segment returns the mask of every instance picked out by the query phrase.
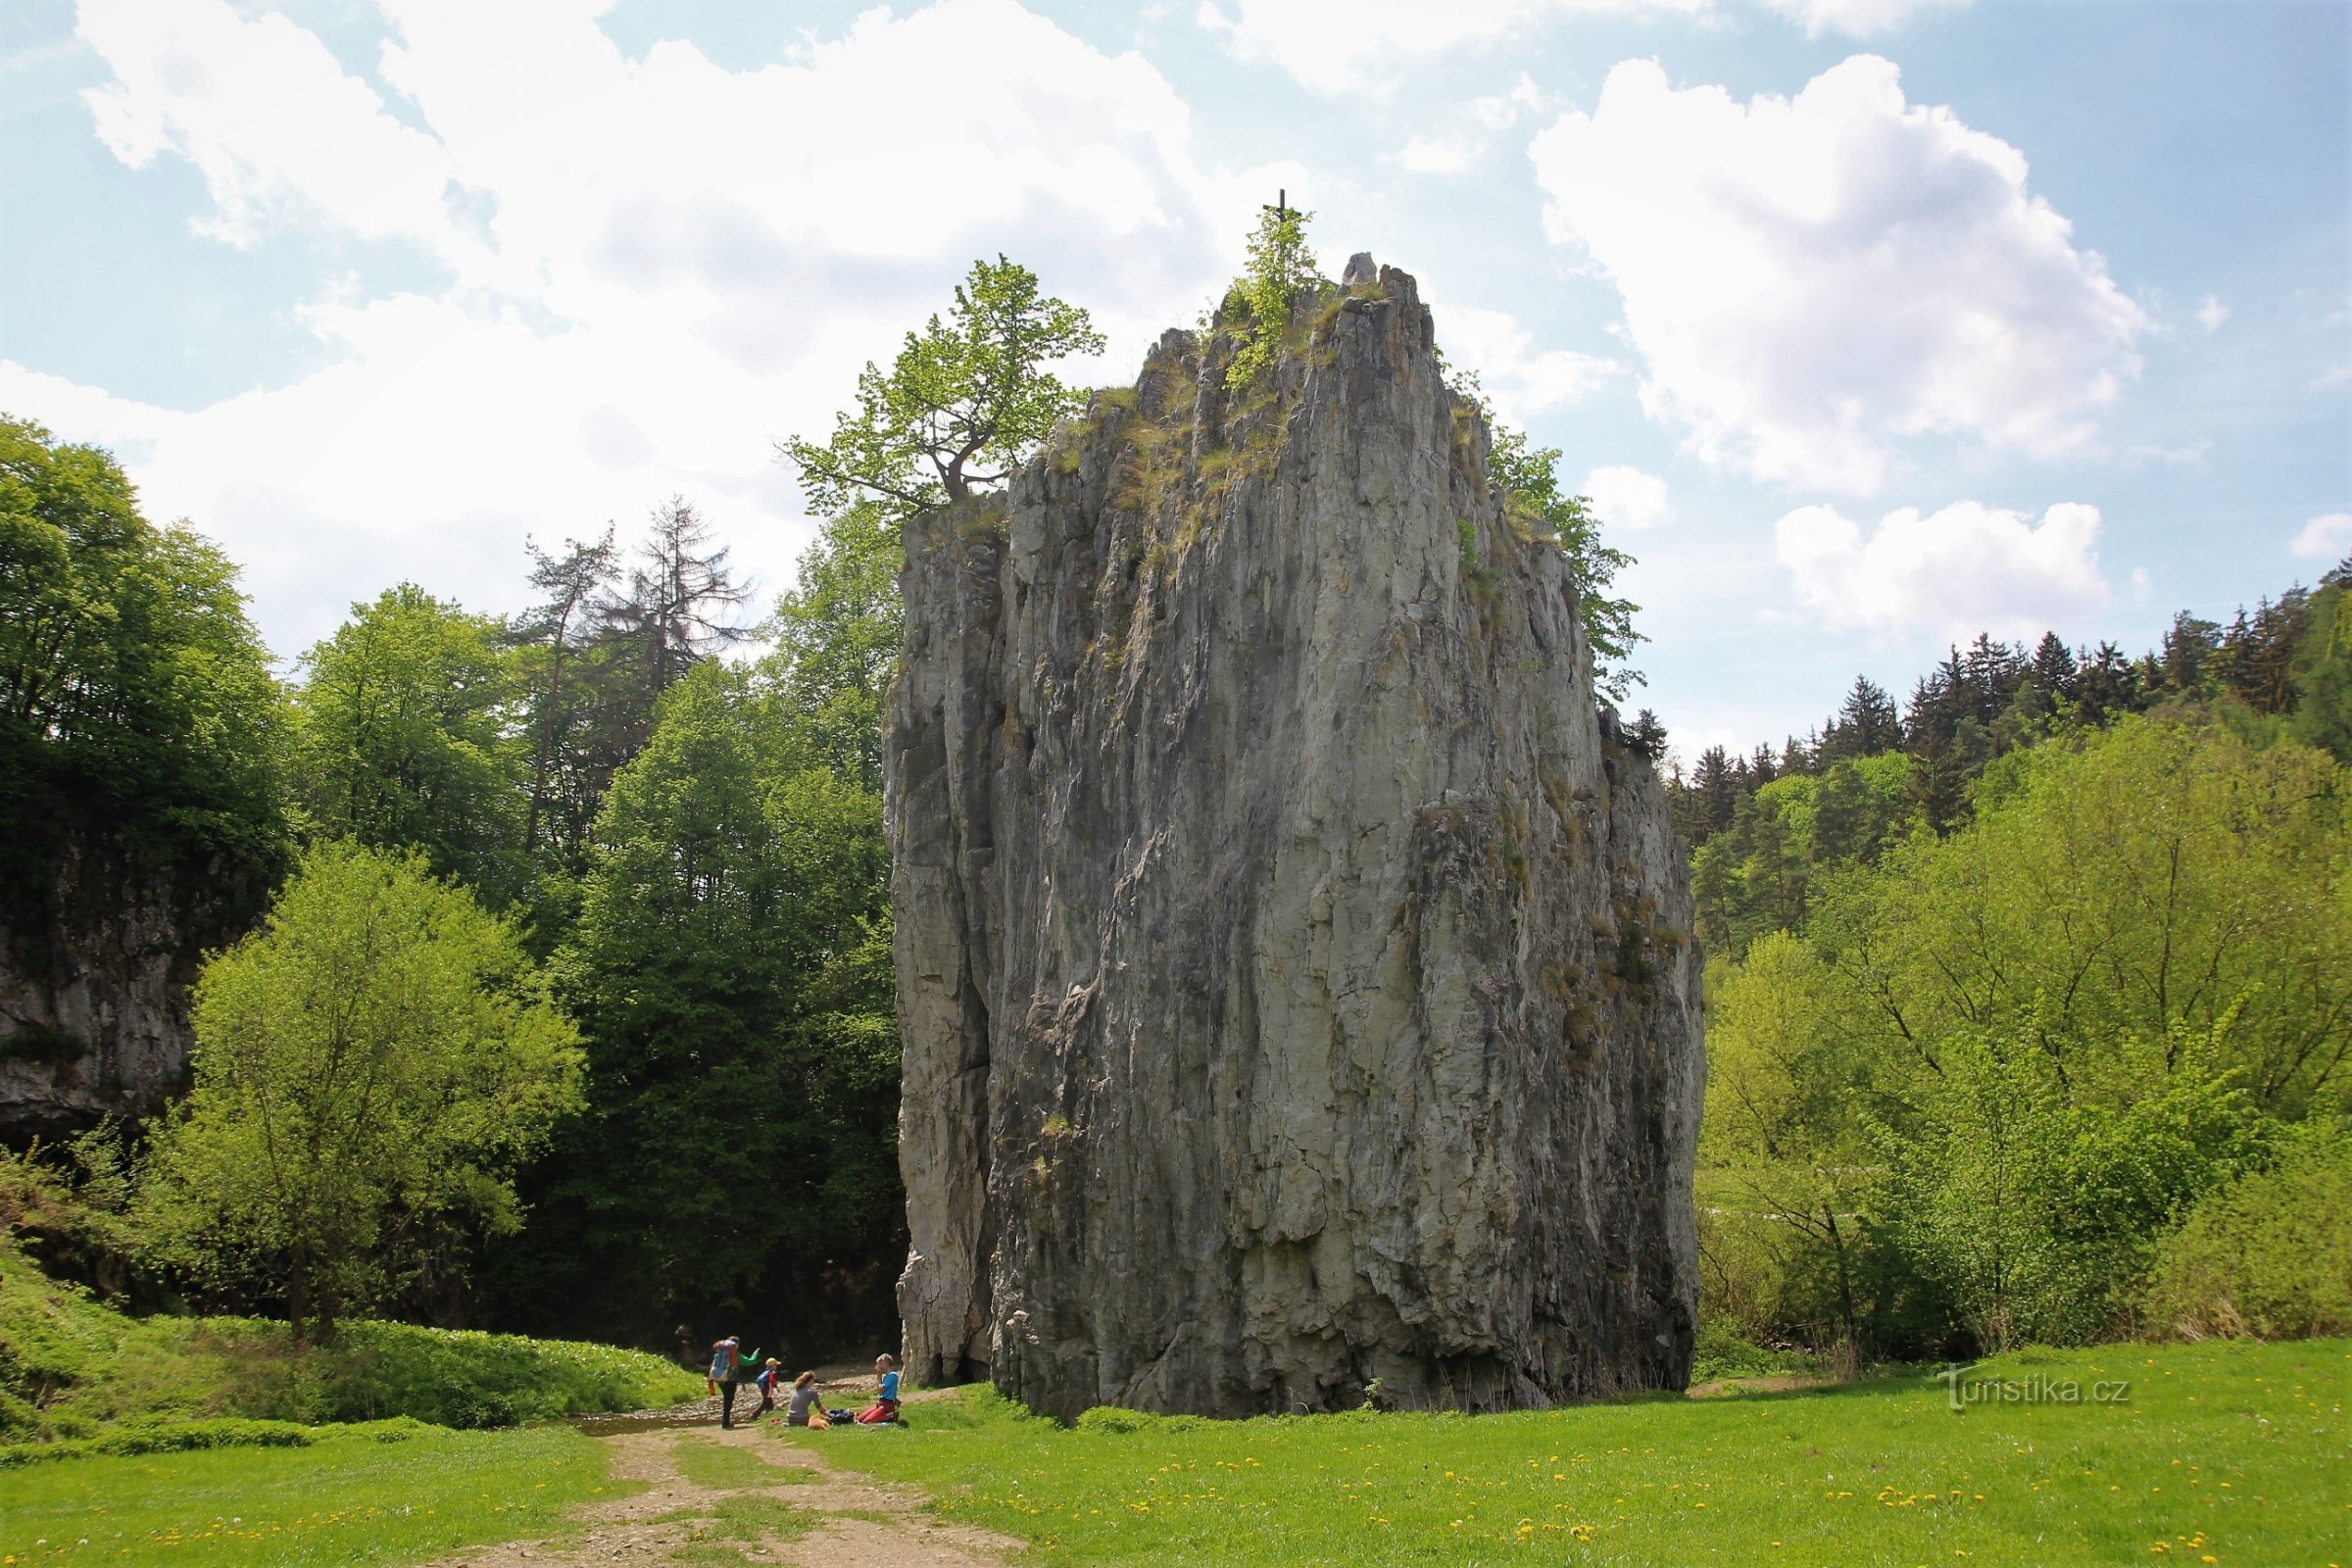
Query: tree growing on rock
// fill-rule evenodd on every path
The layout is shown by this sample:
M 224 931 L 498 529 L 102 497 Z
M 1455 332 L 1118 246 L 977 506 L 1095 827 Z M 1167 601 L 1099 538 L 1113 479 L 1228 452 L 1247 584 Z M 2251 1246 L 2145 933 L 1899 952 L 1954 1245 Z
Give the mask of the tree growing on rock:
M 1279 358 L 1294 299 L 1300 289 L 1321 281 L 1316 258 L 1305 242 L 1305 227 L 1314 215 L 1287 207 L 1287 191 L 1275 205 L 1265 208 L 1247 244 L 1247 265 L 1226 295 L 1229 315 L 1240 307 L 1239 346 L 1226 373 L 1227 389 L 1237 391 L 1250 384 Z
M 1539 537 L 1547 537 L 1566 554 L 1578 591 L 1580 619 L 1592 653 L 1594 687 L 1620 705 L 1644 678 L 1628 663 L 1635 645 L 1647 639 L 1635 628 L 1633 618 L 1642 607 L 1608 592 L 1617 574 L 1636 561 L 1630 554 L 1601 542 L 1601 520 L 1592 514 L 1589 498 L 1565 493 L 1555 469 L 1562 454 L 1555 448 L 1533 448 L 1525 433 L 1494 421 L 1491 408 L 1487 410 L 1495 434 L 1490 456 L 1490 474 L 1515 514 Z
M 856 409 L 838 415 L 833 435 L 821 445 L 796 436 L 777 443 L 778 457 L 796 466 L 811 507 L 830 514 L 860 500 L 880 501 L 895 518 L 963 499 L 978 489 L 1001 482 L 1084 397 L 1045 368 L 1054 361 L 1102 352 L 1105 342 L 1085 310 L 1042 292 L 1037 274 L 1001 255 L 994 264 L 978 260 L 956 289 L 946 321 L 934 314 L 920 333 L 910 332 L 887 373 L 870 361 L 858 378 Z
M 582 1057 L 573 1025 L 552 1004 L 511 923 L 484 911 L 465 890 L 430 877 L 420 855 L 384 855 L 342 840 L 310 851 L 262 928 L 209 962 L 194 991 L 194 1090 L 156 1130 L 139 1216 L 158 1254 L 217 1288 L 248 1297 L 281 1291 L 298 1336 L 330 1340 L 341 1317 L 383 1302 L 425 1271 L 453 1267 L 470 1238 L 513 1233 L 521 1223 L 511 1175 L 561 1112 L 578 1106 Z

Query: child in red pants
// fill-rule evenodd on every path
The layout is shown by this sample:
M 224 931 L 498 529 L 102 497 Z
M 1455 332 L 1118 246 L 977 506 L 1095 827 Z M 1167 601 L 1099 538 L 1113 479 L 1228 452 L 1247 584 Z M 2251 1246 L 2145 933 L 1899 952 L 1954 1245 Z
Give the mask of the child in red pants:
M 891 1355 L 883 1354 L 877 1358 L 875 1365 L 879 1386 L 877 1400 L 873 1406 L 856 1416 L 858 1424 L 887 1424 L 897 1421 L 899 1413 L 900 1375 Z

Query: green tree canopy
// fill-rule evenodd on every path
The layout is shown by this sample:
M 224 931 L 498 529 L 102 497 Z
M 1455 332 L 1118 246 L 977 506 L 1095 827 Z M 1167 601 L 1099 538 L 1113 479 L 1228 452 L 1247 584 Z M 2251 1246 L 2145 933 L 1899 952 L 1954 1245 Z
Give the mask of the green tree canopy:
M 285 1306 L 298 1331 L 331 1338 L 338 1317 L 383 1302 L 426 1268 L 450 1269 L 469 1236 L 512 1234 L 520 1221 L 510 1177 L 559 1113 L 576 1104 L 580 1058 L 573 1027 L 550 1003 L 511 925 L 483 910 L 464 889 L 431 878 L 422 859 L 332 841 L 310 850 L 260 930 L 211 960 L 195 988 L 193 1091 L 155 1132 L 140 1214 L 162 1255 L 218 1286 L 254 1293 L 282 1278 Z
M 296 694 L 293 757 L 297 797 L 312 831 L 322 838 L 346 837 L 379 849 L 416 848 L 438 875 L 456 875 L 500 906 L 521 891 L 521 829 L 527 805 L 528 742 L 516 709 L 516 662 L 500 623 L 403 584 L 353 610 L 352 618 L 304 657 L 304 679 Z
M 223 882 L 237 863 L 271 877 L 288 850 L 277 760 L 282 702 L 263 645 L 246 617 L 234 568 L 213 545 L 185 526 L 155 528 L 138 514 L 134 491 L 112 457 L 95 447 L 59 444 L 38 424 L 0 416 L 0 837 L 11 882 L 21 890 L 44 884 L 59 831 L 76 827 L 114 834 Z
M 1590 498 L 1565 493 L 1556 470 L 1562 455 L 1557 448 L 1532 448 L 1526 434 L 1494 421 L 1492 409 L 1472 386 L 1468 392 L 1487 414 L 1494 432 L 1489 470 L 1514 518 L 1534 536 L 1555 542 L 1566 556 L 1577 588 L 1580 619 L 1592 654 L 1595 685 L 1613 701 L 1623 703 L 1642 676 L 1628 663 L 1637 643 L 1646 640 L 1632 622 L 1641 606 L 1607 593 L 1619 572 L 1636 562 L 1631 555 L 1601 542 L 1602 520 L 1592 514 Z
M 904 611 L 897 580 L 905 556 L 898 530 L 887 525 L 881 509 L 865 502 L 822 523 L 817 543 L 801 562 L 797 588 L 780 602 L 772 626 L 777 646 L 767 664 L 781 696 L 825 765 L 877 793 L 882 787 L 881 741 L 884 704 L 900 656 Z
M 554 1218 L 565 1238 L 559 1248 L 527 1242 L 506 1283 L 520 1309 L 624 1338 L 660 1337 L 675 1322 L 783 1298 L 794 1301 L 794 1332 L 819 1335 L 827 1317 L 884 1318 L 903 1239 L 895 1152 L 897 1065 L 880 793 L 862 777 L 862 734 L 836 760 L 839 710 L 779 684 L 775 665 L 746 670 L 712 662 L 696 668 L 666 699 L 652 742 L 615 779 L 601 816 L 578 927 L 557 961 L 589 1040 L 591 1113 L 567 1123 L 532 1186 L 535 1209 Z
M 1234 317 L 1239 345 L 1226 373 L 1226 387 L 1236 391 L 1250 384 L 1278 360 L 1289 326 L 1294 302 L 1299 290 L 1321 282 L 1317 259 L 1306 243 L 1305 231 L 1314 215 L 1288 207 L 1286 201 L 1264 208 L 1248 241 L 1244 273 L 1232 283 L 1227 296 L 1229 315 Z
M 839 415 L 833 435 L 821 445 L 796 436 L 778 443 L 778 456 L 796 467 L 812 508 L 837 513 L 861 500 L 880 503 L 892 520 L 954 501 L 1004 478 L 1083 398 L 1045 368 L 1067 357 L 1100 354 L 1105 342 L 1084 310 L 1043 293 L 1035 272 L 1001 256 L 995 262 L 977 261 L 956 290 L 946 321 L 934 314 L 921 333 L 910 332 L 888 372 L 869 362 L 858 378 L 856 409 Z
M 1741 1288 L 1779 1316 L 1757 1331 L 1841 1332 L 1904 1353 L 2094 1336 L 2128 1326 L 2153 1247 L 2203 1196 L 2261 1159 L 2282 1126 L 2341 1119 L 2351 1094 L 2352 839 L 2344 766 L 2289 740 L 2258 748 L 2226 726 L 2132 718 L 1999 758 L 1975 785 L 1973 819 L 1945 839 L 1915 829 L 1870 862 L 1826 863 L 1808 852 L 1812 883 L 1799 933 L 1770 931 L 1710 968 L 1710 1073 L 1703 1154 L 1733 1196 L 1703 1221 L 1713 1256 L 1773 1254 L 1775 1291 Z M 1708 843 L 1693 877 L 1702 903 L 1719 871 L 1760 876 L 1767 819 L 1792 841 L 1823 837 L 1830 777 L 1843 768 L 1882 803 L 1899 793 L 1899 755 L 1839 762 L 1824 776 L 1775 779 L 1739 809 L 1753 822 Z

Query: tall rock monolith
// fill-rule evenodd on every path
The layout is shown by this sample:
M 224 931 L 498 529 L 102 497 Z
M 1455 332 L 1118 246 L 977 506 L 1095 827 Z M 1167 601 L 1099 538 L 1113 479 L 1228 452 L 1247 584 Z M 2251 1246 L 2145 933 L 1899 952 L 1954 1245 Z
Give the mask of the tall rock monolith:
M 1703 1077 L 1699 979 L 1686 866 L 1655 772 L 1597 701 L 1566 557 L 1491 480 L 1485 420 L 1447 382 L 1412 277 L 1357 258 L 1344 285 L 1300 293 L 1280 362 L 1247 387 L 1228 387 L 1234 322 L 1161 338 L 1134 389 L 1100 393 L 1001 494 L 920 517 L 907 528 L 905 667 L 889 712 L 888 759 L 910 1256 L 899 1287 L 907 1365 L 917 1382 L 985 1377 L 1033 1407 L 1066 1417 L 1096 1404 L 1233 1416 L 1390 1403 L 1492 1410 L 1686 1381 L 1697 1284 L 1691 1179 Z

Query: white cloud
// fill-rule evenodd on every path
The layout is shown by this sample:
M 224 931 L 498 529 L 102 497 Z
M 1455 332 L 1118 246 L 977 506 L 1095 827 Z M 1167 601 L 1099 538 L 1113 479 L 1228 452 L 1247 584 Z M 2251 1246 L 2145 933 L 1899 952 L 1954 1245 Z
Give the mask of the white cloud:
M 2310 387 L 2316 391 L 2327 391 L 2352 384 L 2352 363 L 2330 367 L 2313 379 Z
M 1484 389 L 1506 419 L 1523 426 L 1531 415 L 1587 397 L 1622 368 L 1613 360 L 1563 349 L 1536 351 L 1532 334 L 1507 313 L 1485 309 L 1440 306 L 1437 315 L 1439 337 L 1451 364 L 1477 373 Z
M 2297 558 L 2332 562 L 2352 554 L 2352 513 L 2332 513 L 2310 518 L 2289 547 Z
M 2018 636 L 2074 620 L 2105 604 L 2110 596 L 2093 548 L 2101 522 L 2097 508 L 2080 504 L 2054 504 L 2036 525 L 2024 514 L 1964 500 L 1929 515 L 1908 508 L 1889 513 L 1869 533 L 1829 506 L 1805 507 L 1784 515 L 1776 525 L 1776 549 L 1800 603 L 1833 629 L 1911 630 L 1930 627 L 1949 636 L 1982 630 Z
M 90 0 L 78 9 L 78 34 L 114 72 L 113 79 L 83 93 L 101 140 L 124 163 L 140 169 L 165 152 L 184 157 L 201 172 L 217 208 L 198 229 L 232 244 L 249 245 L 270 227 L 318 216 L 366 238 L 416 237 L 450 255 L 466 249 L 450 220 L 445 195 L 452 170 L 440 143 L 389 116 L 374 89 L 344 72 L 321 41 L 281 15 L 264 14 L 248 21 L 224 3 L 144 4 L 129 0 Z
M 486 608 L 519 600 L 522 534 L 587 533 L 617 517 L 625 530 L 674 489 L 699 502 L 772 590 L 809 533 L 791 480 L 769 458 L 772 437 L 825 428 L 864 359 L 886 357 L 908 322 L 937 308 L 973 257 L 1007 249 L 1038 268 L 1049 290 L 1088 303 L 1113 342 L 1108 376 L 1123 373 L 1177 301 L 1201 298 L 1231 270 L 1260 189 L 1292 170 L 1203 171 L 1193 158 L 1187 106 L 1140 55 L 1105 56 L 1008 0 L 949 0 L 900 20 L 878 10 L 781 66 L 731 72 L 674 41 L 629 59 L 594 24 L 602 0 L 385 0 L 384 98 L 286 17 L 208 0 L 84 0 L 81 31 L 113 76 L 89 96 L 104 142 L 127 162 L 183 157 L 201 173 L 213 204 L 203 229 L 234 244 L 282 230 L 410 240 L 449 265 L 457 281 L 440 294 L 375 297 L 334 278 L 301 314 L 332 363 L 296 380 L 181 414 L 0 362 L 0 407 L 48 421 L 65 437 L 117 443 L 156 516 L 187 515 L 246 563 L 263 629 L 286 652 L 330 629 L 343 605 L 404 574 Z
M 1243 60 L 1271 60 L 1311 89 L 1326 93 L 1389 89 L 1403 75 L 1407 58 L 1524 36 L 1549 18 L 1564 16 L 1662 16 L 1708 23 L 1720 19 L 1733 0 L 1354 0 L 1337 9 L 1326 0 L 1201 0 L 1196 21 Z M 1815 38 L 1832 30 L 1860 38 L 1892 30 L 1921 13 L 1969 5 L 1970 0 L 1749 0 L 1796 24 Z
M 1397 153 L 1398 161 L 1408 172 L 1430 173 L 1455 173 L 1469 167 L 1480 149 L 1474 142 L 1463 138 L 1414 136 Z
M 1470 100 L 1469 104 L 1447 111 L 1448 129 L 1439 136 L 1412 136 L 1396 156 L 1399 164 L 1411 172 L 1457 173 L 1487 153 L 1498 137 L 1526 114 L 1544 112 L 1551 99 L 1524 72 L 1506 91 Z
M 1971 0 L 1764 0 L 1768 7 L 1801 25 L 1809 36 L 1818 37 L 1828 30 L 1860 37 L 1892 31 L 1923 12 L 1966 6 Z
M 2230 317 L 2230 308 L 2219 300 L 2218 296 L 2208 293 L 2195 313 L 2195 318 L 2209 334 L 2217 331 Z
M 1645 363 L 1644 402 L 1654 416 L 1685 426 L 1695 455 L 1768 480 L 1867 496 L 1884 486 L 1903 440 L 1936 433 L 2052 457 L 2086 445 L 2100 410 L 2139 367 L 2131 347 L 2149 319 L 2108 277 L 2099 256 L 2074 247 L 2070 223 L 2028 190 L 2024 154 L 1941 109 L 1906 104 L 1893 64 L 1863 54 L 1823 73 L 1792 99 L 1762 96 L 1743 106 L 1719 87 L 1674 88 L 1655 61 L 1626 61 L 1611 71 L 1593 112 L 1566 114 L 1531 145 L 1553 238 L 1582 247 L 1622 292 L 1628 336 Z
M 1337 11 L 1325 0 L 1232 0 L 1230 14 L 1219 0 L 1203 0 L 1197 14 L 1200 25 L 1221 37 L 1242 60 L 1270 59 L 1311 89 L 1327 93 L 1392 86 L 1399 64 L 1408 56 L 1434 54 L 1525 31 L 1547 14 L 1580 13 L 1622 15 L 1653 11 L 1696 17 L 1710 12 L 1715 0 L 1354 0 Z
M 1587 477 L 1582 492 L 1592 500 L 1593 514 L 1605 525 L 1630 531 L 1642 531 L 1672 522 L 1676 516 L 1664 479 L 1628 466 L 1605 466 L 1594 468 Z

